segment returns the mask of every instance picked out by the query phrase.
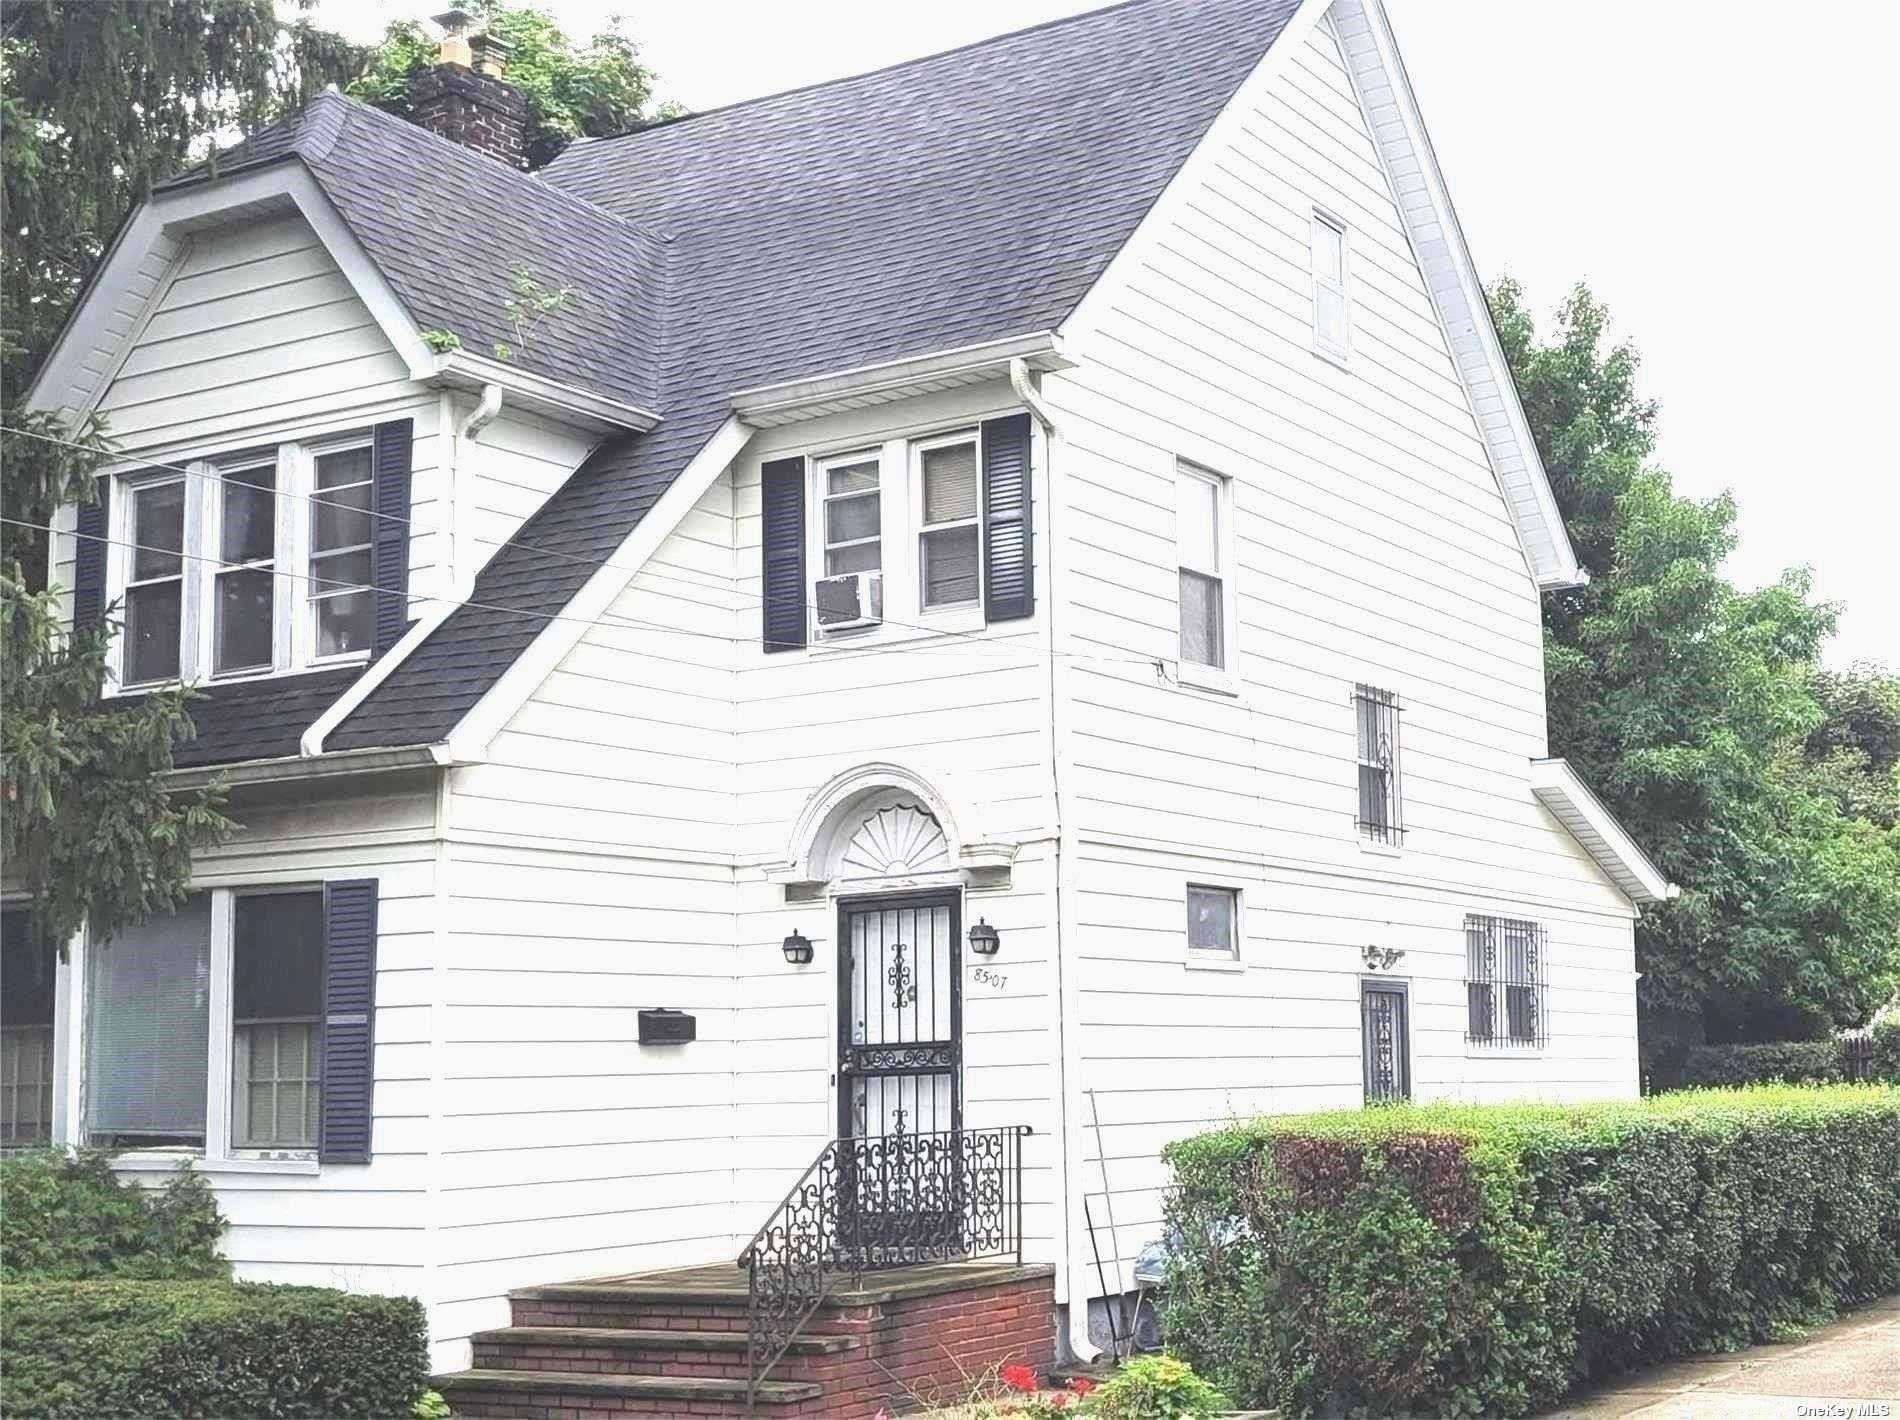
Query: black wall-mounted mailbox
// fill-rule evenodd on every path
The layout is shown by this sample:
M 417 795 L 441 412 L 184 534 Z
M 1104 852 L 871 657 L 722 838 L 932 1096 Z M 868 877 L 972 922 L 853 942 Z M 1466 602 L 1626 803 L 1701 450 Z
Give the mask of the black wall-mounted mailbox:
M 667 1008 L 651 1008 L 638 1011 L 639 1044 L 674 1044 L 696 1041 L 696 1017 L 683 1011 Z

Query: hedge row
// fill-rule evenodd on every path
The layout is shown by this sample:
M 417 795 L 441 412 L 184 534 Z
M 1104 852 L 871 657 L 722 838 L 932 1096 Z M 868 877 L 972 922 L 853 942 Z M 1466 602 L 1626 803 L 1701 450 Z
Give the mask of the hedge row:
M 1857 1078 L 1849 1056 L 1856 1050 L 1865 1052 L 1861 1078 L 1877 1082 L 1900 1083 L 1900 1019 L 1879 1024 L 1860 1042 L 1845 1039 L 1704 1046 L 1689 1051 L 1684 1067 L 1682 1084 L 1693 1087 L 1729 1087 L 1768 1082 L 1829 1083 L 1848 1081 Z
M 84 1281 L 9 1285 L 0 1324 L 0 1412 L 15 1420 L 25 1417 L 406 1417 L 427 1386 L 428 1373 L 423 1310 L 414 1299 L 351 1295 L 327 1289 L 220 1282 Z
M 1282 1406 L 1295 1414 L 1525 1415 L 1555 1402 L 1582 1380 L 1676 1355 L 1733 1348 L 1829 1317 L 1838 1307 L 1900 1288 L 1900 1090 L 1878 1086 L 1768 1087 L 1742 1091 L 1694 1091 L 1605 1106 L 1402 1107 L 1267 1119 L 1179 1142 L 1166 1151 L 1176 1185 L 1169 1208 L 1177 1245 L 1163 1318 L 1168 1344 L 1240 1404 Z

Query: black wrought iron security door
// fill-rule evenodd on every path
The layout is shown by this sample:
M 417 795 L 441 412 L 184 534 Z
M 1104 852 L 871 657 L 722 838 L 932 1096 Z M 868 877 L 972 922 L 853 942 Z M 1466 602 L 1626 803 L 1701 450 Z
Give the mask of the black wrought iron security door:
M 1408 993 L 1402 983 L 1362 982 L 1362 1020 L 1364 1087 L 1367 1104 L 1410 1099 Z
M 955 892 L 844 903 L 840 909 L 840 1018 L 839 1137 L 869 1138 L 948 1131 L 961 1128 L 960 912 Z

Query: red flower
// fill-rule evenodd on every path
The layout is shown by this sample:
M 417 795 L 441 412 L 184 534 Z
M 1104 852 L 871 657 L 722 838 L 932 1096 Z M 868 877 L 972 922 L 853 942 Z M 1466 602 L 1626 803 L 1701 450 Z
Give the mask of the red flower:
M 1069 1383 L 1069 1389 L 1078 1396 L 1085 1397 L 1098 1387 L 1096 1382 L 1087 1377 L 1079 1376 L 1071 1379 Z
M 1013 1391 L 1028 1393 L 1039 1390 L 1038 1377 L 1032 1367 L 1018 1363 L 1002 1366 L 999 1375 L 1002 1384 Z

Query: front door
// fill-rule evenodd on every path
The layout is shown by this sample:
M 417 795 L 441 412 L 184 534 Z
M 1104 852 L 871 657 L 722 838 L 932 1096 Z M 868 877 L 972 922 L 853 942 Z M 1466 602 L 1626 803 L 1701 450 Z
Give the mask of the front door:
M 961 1115 L 960 912 L 955 891 L 851 901 L 840 905 L 840 1015 L 839 1138 L 847 1141 L 837 1165 L 839 1256 L 867 1270 L 929 1262 L 962 1255 L 965 1193 Z
M 1365 1101 L 1370 1104 L 1410 1099 L 1408 994 L 1404 982 L 1364 981 L 1362 985 L 1363 1070 Z
M 839 1137 L 867 1138 L 952 1131 L 961 1127 L 960 913 L 957 893 L 953 891 L 843 902 L 840 906 L 840 1010 Z

